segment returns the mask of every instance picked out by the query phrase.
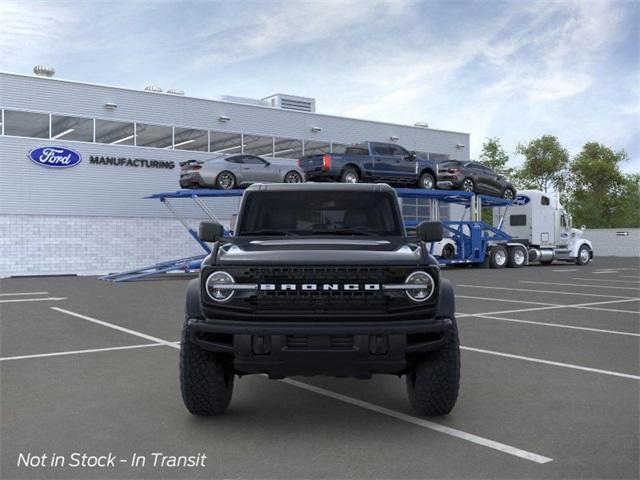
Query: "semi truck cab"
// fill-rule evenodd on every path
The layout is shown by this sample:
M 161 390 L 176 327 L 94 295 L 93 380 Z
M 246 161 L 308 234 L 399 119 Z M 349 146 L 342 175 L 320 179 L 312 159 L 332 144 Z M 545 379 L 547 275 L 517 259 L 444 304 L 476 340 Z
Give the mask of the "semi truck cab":
M 578 229 L 572 227 L 572 221 L 571 217 L 562 206 L 557 198 L 541 191 L 533 190 L 527 190 L 519 192 L 512 204 L 505 213 L 504 209 L 494 209 L 493 216 L 493 226 L 501 226 L 502 230 L 512 237 L 512 241 L 523 244 L 528 248 L 529 256 L 529 262 L 551 263 L 555 260 L 564 261 L 572 261 L 581 265 L 589 263 L 593 258 L 593 248 L 591 242 L 583 237 L 585 227 Z

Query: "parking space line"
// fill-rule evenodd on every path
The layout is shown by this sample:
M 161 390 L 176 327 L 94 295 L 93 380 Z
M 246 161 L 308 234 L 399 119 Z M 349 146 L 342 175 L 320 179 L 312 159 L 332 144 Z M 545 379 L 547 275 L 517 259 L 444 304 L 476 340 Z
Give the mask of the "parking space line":
M 616 303 L 621 303 L 640 300 L 640 298 L 628 298 L 626 299 L 620 299 L 607 301 L 583 303 L 579 304 L 559 305 L 549 304 L 549 306 L 527 308 L 523 309 L 504 310 L 498 311 L 470 313 L 460 313 L 456 312 L 456 315 L 468 316 L 489 315 L 493 315 L 509 313 L 515 313 L 539 311 L 546 310 L 571 308 L 584 309 L 595 309 L 605 311 L 618 312 L 622 313 L 639 314 L 635 311 L 603 308 L 601 307 L 593 307 L 596 305 L 600 305 Z
M 620 313 L 631 314 L 636 315 L 640 315 L 640 311 L 615 309 L 597 307 L 587 306 L 577 306 L 572 308 L 594 310 L 611 312 Z
M 516 303 L 537 305 L 548 306 L 563 306 L 558 304 L 539 302 L 527 301 L 521 300 L 503 299 L 482 297 L 461 295 L 456 294 L 455 297 L 460 298 L 482 300 L 499 302 Z
M 49 307 L 53 310 L 72 316 L 103 326 L 142 338 L 174 348 L 180 348 L 175 343 L 137 331 L 90 317 L 74 312 L 56 307 Z
M 618 277 L 623 278 L 632 278 L 637 279 L 638 277 L 637 275 L 635 276 L 621 275 Z
M 625 280 L 621 280 L 605 279 L 599 278 L 595 279 L 589 278 L 574 277 L 571 279 L 575 280 L 592 281 L 606 282 L 617 283 L 633 283 L 640 284 L 640 281 Z
M 551 271 L 554 272 L 571 272 L 578 271 L 581 269 L 555 269 Z
M 561 324 L 534 321 L 499 317 L 487 315 L 466 315 L 462 318 L 482 318 L 510 322 L 545 326 L 570 329 L 588 331 L 590 332 L 614 334 L 628 336 L 640 337 L 639 333 L 626 332 L 602 329 Z
M 60 301 L 65 300 L 68 298 L 66 297 L 46 297 L 44 298 L 34 298 L 8 299 L 4 299 L 0 300 L 0 303 L 18 303 L 26 302 L 49 301 Z
M 463 346 L 459 346 L 463 350 L 515 359 L 561 367 L 584 371 L 631 379 L 640 380 L 640 376 L 618 372 L 598 369 L 576 365 L 530 357 L 523 356 L 488 350 Z
M 327 397 L 352 405 L 356 406 L 415 425 L 426 428 L 486 447 L 514 456 L 540 464 L 544 464 L 553 461 L 553 459 L 482 437 L 406 414 L 351 397 L 305 383 L 287 378 L 281 380 L 281 382 Z
M 147 343 L 149 344 L 130 345 L 126 346 L 110 347 L 90 349 L 69 351 L 38 354 L 14 356 L 8 357 L 0 357 L 0 362 L 5 361 L 39 358 L 59 356 L 63 356 L 81 354 L 99 352 L 115 351 L 160 346 L 165 346 L 164 344 L 158 343 Z
M 17 293 L 0 293 L 0 296 L 16 296 L 35 295 L 47 295 L 50 293 L 48 292 L 21 292 Z
M 481 285 L 457 284 L 456 287 L 487 289 L 511 291 L 515 291 L 529 293 L 545 293 L 563 295 L 598 297 L 628 299 L 636 300 L 640 298 L 634 297 L 614 295 L 608 295 L 591 293 L 569 292 L 550 290 L 527 289 L 523 289 L 508 287 L 500 287 Z M 536 284 L 541 282 L 532 282 Z
M 623 287 L 615 285 L 598 285 L 567 283 L 547 282 L 525 281 L 522 280 L 518 283 L 532 284 L 536 284 L 566 286 L 572 286 L 584 288 L 609 288 L 618 289 L 639 291 L 640 287 Z

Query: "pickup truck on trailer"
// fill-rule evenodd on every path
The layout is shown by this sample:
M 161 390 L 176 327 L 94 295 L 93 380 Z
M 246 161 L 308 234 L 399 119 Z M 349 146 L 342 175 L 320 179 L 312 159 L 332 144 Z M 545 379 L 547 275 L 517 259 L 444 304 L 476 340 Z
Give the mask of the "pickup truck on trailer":
M 377 184 L 254 184 L 244 192 L 233 238 L 223 236 L 224 228 L 216 222 L 202 222 L 199 231 L 200 239 L 214 244 L 210 255 L 203 261 L 199 277 L 189 282 L 180 356 L 181 395 L 188 410 L 195 415 L 221 415 L 230 403 L 235 375 L 264 374 L 276 379 L 297 375 L 322 375 L 362 378 L 381 373 L 406 376 L 409 402 L 418 413 L 433 416 L 449 414 L 456 402 L 459 388 L 460 358 L 452 284 L 441 277 L 437 261 L 429 254 L 427 243 L 442 239 L 441 222 L 422 222 L 416 229 L 416 237 L 407 237 L 395 191 L 387 185 Z
M 330 153 L 311 155 L 299 159 L 298 164 L 305 174 L 307 181 L 337 181 L 347 183 L 370 182 L 382 182 L 399 186 L 416 186 L 427 189 L 432 189 L 436 188 L 438 169 L 437 163 L 430 160 L 425 156 L 410 152 L 397 144 L 373 142 L 365 142 L 347 147 L 344 154 Z

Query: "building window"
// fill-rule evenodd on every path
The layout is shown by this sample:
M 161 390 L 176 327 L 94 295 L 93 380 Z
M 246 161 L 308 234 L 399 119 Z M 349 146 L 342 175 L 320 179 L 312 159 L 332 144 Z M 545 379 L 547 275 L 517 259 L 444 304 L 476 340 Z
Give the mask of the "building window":
M 172 148 L 173 136 L 172 127 L 163 126 L 157 125 L 136 123 L 136 146 L 152 147 L 159 148 Z
M 274 140 L 274 157 L 287 158 L 292 158 L 296 159 L 302 157 L 302 148 L 303 142 L 300 140 L 283 138 L 276 137 Z
M 256 135 L 247 135 L 243 135 L 244 141 L 244 148 L 243 153 L 262 156 L 266 156 L 270 157 L 273 156 L 273 137 L 269 137 Z
M 331 144 L 326 142 L 304 141 L 304 155 L 311 155 L 329 153 L 331 150 Z
M 210 133 L 210 152 L 222 154 L 237 154 L 242 153 L 242 149 L 243 143 L 241 134 L 211 131 Z
M 49 114 L 4 110 L 4 135 L 17 136 L 49 139 Z
M 58 115 L 52 115 L 51 120 L 51 139 L 56 139 L 89 142 L 93 142 L 93 119 Z
M 98 143 L 125 145 L 134 145 L 134 124 L 132 123 L 116 121 L 95 119 L 95 141 Z
M 179 150 L 208 151 L 208 132 L 205 130 L 189 129 L 176 127 L 174 130 L 174 148 Z

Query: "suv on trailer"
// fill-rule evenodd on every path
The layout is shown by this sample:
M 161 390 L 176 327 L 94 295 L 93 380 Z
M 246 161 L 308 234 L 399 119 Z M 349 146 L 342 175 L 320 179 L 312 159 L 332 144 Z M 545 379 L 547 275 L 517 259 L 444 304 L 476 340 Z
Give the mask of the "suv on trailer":
M 212 221 L 200 224 L 200 239 L 214 243 L 211 253 L 203 262 L 199 278 L 191 281 L 187 289 L 186 316 L 181 343 L 180 374 L 182 397 L 188 410 L 195 415 L 221 415 L 230 403 L 235 375 L 264 374 L 276 379 L 297 375 L 322 375 L 367 378 L 376 373 L 406 375 L 409 400 L 416 412 L 432 416 L 448 414 L 458 397 L 460 358 L 452 285 L 440 276 L 438 264 L 429 253 L 426 243 L 442 239 L 442 225 L 438 222 L 424 222 L 416 228 L 417 239 L 407 237 L 395 191 L 385 184 L 259 184 L 249 187 L 243 196 L 234 237 L 223 237 L 224 227 Z

